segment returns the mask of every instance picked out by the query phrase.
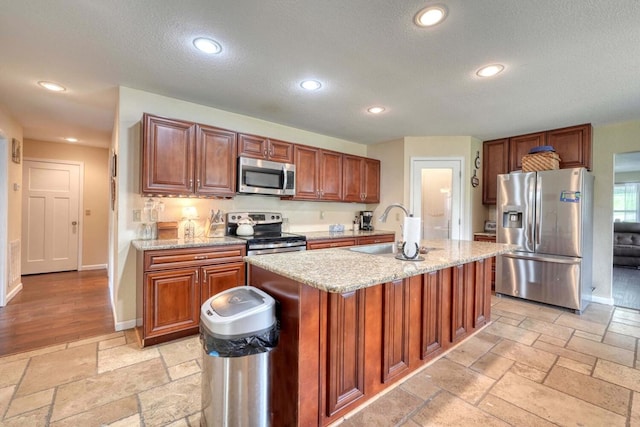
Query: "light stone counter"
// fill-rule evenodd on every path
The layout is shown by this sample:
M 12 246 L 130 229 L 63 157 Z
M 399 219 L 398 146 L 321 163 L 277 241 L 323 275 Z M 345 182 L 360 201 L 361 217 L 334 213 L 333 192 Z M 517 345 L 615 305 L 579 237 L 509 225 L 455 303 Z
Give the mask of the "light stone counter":
M 142 251 L 148 250 L 165 249 L 174 249 L 191 248 L 212 246 L 235 245 L 245 245 L 246 241 L 241 239 L 225 236 L 226 237 L 212 238 L 195 238 L 192 240 L 177 239 L 159 240 L 133 240 L 132 243 L 135 248 Z
M 516 246 L 497 243 L 450 240 L 423 240 L 420 246 L 437 248 L 423 255 L 425 261 L 403 261 L 395 259 L 395 254 L 375 255 L 361 253 L 342 248 L 253 256 L 244 258 L 247 263 L 307 285 L 330 293 L 343 293 L 375 285 L 471 262 L 516 250 Z
M 343 232 L 332 232 L 328 231 L 302 232 L 294 232 L 294 234 L 304 235 L 308 241 L 316 240 L 329 239 L 349 238 L 356 237 L 364 237 L 382 235 L 395 234 L 395 231 L 385 230 L 362 231 L 360 230 L 346 230 Z

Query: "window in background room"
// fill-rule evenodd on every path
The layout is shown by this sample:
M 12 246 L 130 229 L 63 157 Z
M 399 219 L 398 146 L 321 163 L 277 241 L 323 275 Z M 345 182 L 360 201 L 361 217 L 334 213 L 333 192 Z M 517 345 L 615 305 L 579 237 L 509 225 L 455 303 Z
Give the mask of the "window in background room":
M 613 213 L 614 221 L 635 222 L 640 222 L 640 183 L 625 183 L 623 184 L 614 184 L 613 203 L 614 208 Z

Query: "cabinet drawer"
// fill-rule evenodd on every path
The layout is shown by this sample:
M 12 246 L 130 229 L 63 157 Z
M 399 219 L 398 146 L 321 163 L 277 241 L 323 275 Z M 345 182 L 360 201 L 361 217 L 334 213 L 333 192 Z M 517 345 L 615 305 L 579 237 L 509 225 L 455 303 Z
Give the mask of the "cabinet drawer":
M 191 266 L 207 265 L 241 261 L 246 251 L 244 245 L 231 245 L 233 246 L 206 247 L 200 248 L 178 249 L 162 250 L 146 251 L 144 255 L 145 271 Z
M 353 246 L 357 245 L 356 238 L 349 238 L 347 239 L 337 239 L 323 240 L 311 242 L 307 242 L 307 249 L 309 250 L 331 248 Z
M 393 243 L 395 240 L 395 236 L 391 234 L 387 235 L 381 235 L 362 237 L 358 238 L 358 245 L 364 245 L 382 243 Z

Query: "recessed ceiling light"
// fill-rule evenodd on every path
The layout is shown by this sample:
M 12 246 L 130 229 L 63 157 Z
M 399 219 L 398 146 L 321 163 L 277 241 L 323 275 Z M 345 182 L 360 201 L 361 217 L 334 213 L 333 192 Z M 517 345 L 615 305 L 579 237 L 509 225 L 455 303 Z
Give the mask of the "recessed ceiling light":
M 368 112 L 374 114 L 379 114 L 385 111 L 385 107 L 375 106 L 367 109 Z
M 78 139 L 73 137 L 66 137 L 63 139 L 69 142 L 78 142 Z
M 490 77 L 495 75 L 498 74 L 504 70 L 504 66 L 500 64 L 492 64 L 483 67 L 477 70 L 476 73 L 479 77 Z
M 311 91 L 318 90 L 322 85 L 319 81 L 313 80 L 305 80 L 300 83 L 300 85 L 303 89 Z
M 221 52 L 222 48 L 220 44 L 214 40 L 207 38 L 202 37 L 194 39 L 193 43 L 196 48 L 205 53 L 210 54 L 216 54 Z
M 414 21 L 418 26 L 424 27 L 428 27 L 433 26 L 443 21 L 447 14 L 447 10 L 444 6 L 438 5 L 430 6 L 422 10 L 416 14 Z
M 38 84 L 39 85 L 44 88 L 51 91 L 58 92 L 64 91 L 67 89 L 66 88 L 58 84 L 52 82 L 44 81 L 39 81 Z

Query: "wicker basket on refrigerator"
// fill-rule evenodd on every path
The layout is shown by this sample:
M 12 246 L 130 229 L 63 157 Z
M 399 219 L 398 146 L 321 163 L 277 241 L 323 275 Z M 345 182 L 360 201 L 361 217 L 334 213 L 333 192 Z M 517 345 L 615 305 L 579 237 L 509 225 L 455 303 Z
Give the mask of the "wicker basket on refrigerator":
M 524 155 L 522 159 L 522 172 L 528 172 L 550 170 L 554 170 L 559 169 L 560 157 L 555 151 L 546 151 L 537 153 Z

